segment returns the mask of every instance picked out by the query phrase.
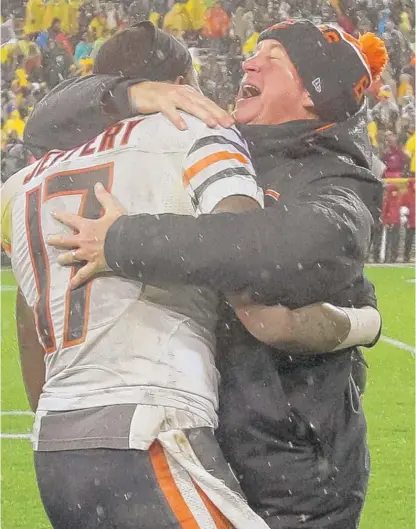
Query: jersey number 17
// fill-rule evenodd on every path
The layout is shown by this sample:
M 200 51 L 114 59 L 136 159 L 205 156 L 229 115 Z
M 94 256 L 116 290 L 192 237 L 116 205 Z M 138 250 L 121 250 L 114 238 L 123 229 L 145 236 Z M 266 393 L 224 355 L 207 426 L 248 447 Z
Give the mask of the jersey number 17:
M 55 197 L 61 197 L 71 195 L 81 195 L 81 201 L 77 214 L 90 219 L 97 219 L 102 215 L 101 206 L 94 194 L 94 187 L 96 183 L 101 182 L 107 190 L 111 190 L 113 178 L 113 163 L 108 163 L 94 167 L 57 173 L 47 177 L 44 182 L 26 193 L 26 228 L 28 239 L 29 251 L 35 279 L 38 297 L 34 308 L 37 330 L 47 354 L 57 350 L 54 327 L 51 315 L 50 297 L 51 291 L 51 268 L 42 231 L 41 218 L 41 209 L 44 202 Z M 68 289 L 69 283 L 58 287 L 65 297 L 64 314 L 64 323 L 62 349 L 84 343 L 88 327 L 89 305 L 91 289 L 91 281 L 75 290 Z M 82 265 L 82 263 L 71 266 L 71 279 Z

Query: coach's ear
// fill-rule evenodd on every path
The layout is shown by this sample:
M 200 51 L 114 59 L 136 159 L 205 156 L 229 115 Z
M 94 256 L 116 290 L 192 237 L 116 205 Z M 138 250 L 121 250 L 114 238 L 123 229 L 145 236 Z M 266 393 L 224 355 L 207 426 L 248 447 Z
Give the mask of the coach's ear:
M 184 76 L 181 76 L 177 77 L 174 83 L 174 84 L 181 85 L 187 84 L 187 83 Z

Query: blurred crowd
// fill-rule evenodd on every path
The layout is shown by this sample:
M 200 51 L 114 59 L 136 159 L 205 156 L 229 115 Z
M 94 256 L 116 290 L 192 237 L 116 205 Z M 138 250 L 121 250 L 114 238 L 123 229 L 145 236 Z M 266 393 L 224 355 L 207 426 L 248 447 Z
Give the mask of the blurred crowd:
M 399 249 L 404 244 L 402 259 L 410 261 L 414 236 L 415 110 L 414 94 L 415 80 L 414 4 L 412 0 L 214 0 L 123 0 L 109 2 L 94 0 L 4 0 L 2 4 L 1 67 L 2 123 L 1 128 L 3 181 L 31 159 L 31 151 L 21 143 L 26 120 L 33 106 L 50 90 L 65 78 L 91 74 L 97 50 L 116 31 L 133 23 L 148 19 L 183 42 L 190 50 L 204 93 L 224 108 L 231 110 L 241 76 L 241 61 L 253 53 L 259 33 L 273 22 L 288 19 L 307 18 L 316 23 L 330 23 L 340 26 L 353 36 L 371 30 L 383 38 L 389 51 L 390 63 L 381 80 L 373 85 L 369 92 L 369 134 L 374 150 L 386 165 L 386 190 L 381 221 L 373 247 L 372 258 L 377 262 L 381 256 L 392 263 L 398 259 Z

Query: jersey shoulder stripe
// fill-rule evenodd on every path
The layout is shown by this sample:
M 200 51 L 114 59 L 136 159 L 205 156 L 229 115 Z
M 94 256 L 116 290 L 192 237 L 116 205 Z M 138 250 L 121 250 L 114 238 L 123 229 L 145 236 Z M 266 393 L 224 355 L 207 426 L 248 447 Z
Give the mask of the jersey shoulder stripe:
M 201 132 L 200 137 L 195 140 L 189 150 L 184 160 L 183 177 L 184 186 L 190 185 L 194 191 L 207 180 L 225 170 L 231 168 L 235 169 L 242 168 L 241 174 L 246 176 L 247 170 L 255 178 L 255 172 L 250 159 L 250 155 L 247 146 L 245 142 L 241 140 L 234 129 L 227 129 L 220 127 L 213 129 L 205 126 Z
M 231 152 L 227 151 L 221 151 L 213 153 L 206 156 L 195 163 L 185 171 L 183 176 L 185 185 L 189 184 L 192 178 L 193 178 L 205 169 L 214 164 L 221 161 L 234 160 L 243 164 L 249 164 L 248 158 L 240 153 Z
M 254 169 L 252 165 L 248 148 L 246 142 L 241 139 L 234 128 L 226 129 L 218 126 L 214 129 L 204 126 L 200 132 L 200 136 L 194 140 L 184 159 L 183 172 L 183 183 L 189 194 L 197 211 L 204 213 L 210 213 L 217 203 L 229 196 L 235 195 L 250 196 L 261 203 L 261 193 L 258 188 Z
M 223 136 L 217 135 L 213 135 L 197 140 L 189 151 L 188 156 L 189 156 L 198 150 L 209 145 L 215 144 L 230 145 L 234 147 L 235 149 L 248 158 L 251 158 L 248 150 L 242 142 L 237 142 Z
M 249 170 L 243 167 L 237 168 L 229 168 L 219 171 L 208 178 L 199 186 L 194 190 L 194 193 L 196 201 L 200 202 L 203 194 L 208 187 L 218 181 L 221 180 L 237 176 L 241 178 L 246 176 L 247 180 L 252 180 L 253 176 Z

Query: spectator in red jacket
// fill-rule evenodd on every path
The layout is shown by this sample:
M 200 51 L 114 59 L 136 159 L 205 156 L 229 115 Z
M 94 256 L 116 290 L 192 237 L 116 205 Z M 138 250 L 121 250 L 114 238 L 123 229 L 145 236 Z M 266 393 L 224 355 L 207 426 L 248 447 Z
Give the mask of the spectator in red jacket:
M 388 184 L 385 191 L 382 214 L 382 221 L 386 228 L 386 257 L 385 262 L 393 263 L 397 262 L 400 239 L 400 208 L 402 204 L 402 200 L 397 186 L 393 184 Z
M 385 165 L 386 165 L 385 178 L 399 178 L 404 175 L 405 168 L 408 163 L 408 159 L 405 154 L 403 150 L 398 144 L 397 138 L 393 132 L 387 130 L 386 134 L 387 148 L 383 155 L 382 159 Z
M 407 219 L 405 235 L 404 260 L 406 262 L 410 262 L 411 258 L 412 248 L 414 243 L 415 237 L 415 179 L 413 178 L 409 180 L 407 192 L 403 195 L 402 200 L 402 206 L 406 207 L 408 211 L 408 215 Z
M 73 55 L 74 51 L 73 47 L 70 41 L 66 35 L 61 28 L 61 22 L 59 18 L 54 18 L 50 27 L 48 30 L 49 38 L 54 40 L 62 45 L 70 55 Z

